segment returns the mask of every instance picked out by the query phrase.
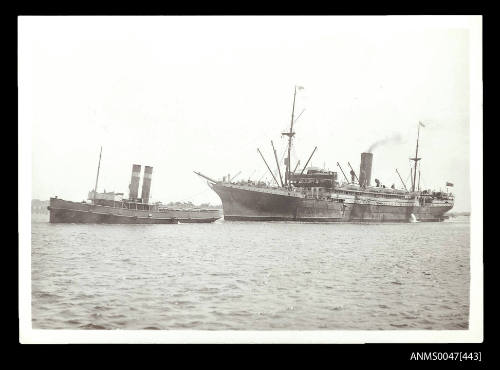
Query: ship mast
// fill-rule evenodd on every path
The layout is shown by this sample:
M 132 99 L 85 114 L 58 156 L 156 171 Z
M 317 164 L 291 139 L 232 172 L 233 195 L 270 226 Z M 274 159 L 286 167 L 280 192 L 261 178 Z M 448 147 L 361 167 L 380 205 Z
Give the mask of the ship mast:
M 290 131 L 288 132 L 282 133 L 282 135 L 288 136 L 288 156 L 285 163 L 286 165 L 285 180 L 284 184 L 285 186 L 289 186 L 290 180 L 290 164 L 291 166 L 290 159 L 291 153 L 292 139 L 295 134 L 293 131 L 294 115 L 295 103 L 296 99 L 297 87 L 299 90 L 304 88 L 301 86 L 296 86 L 295 84 L 294 90 L 294 94 L 292 112 L 291 118 Z
M 416 153 L 414 158 L 411 158 L 409 159 L 415 161 L 414 168 L 412 176 L 413 174 L 412 188 L 412 192 L 415 192 L 416 182 L 417 162 L 422 158 L 418 158 L 419 137 L 420 125 L 422 125 L 419 121 L 417 136 L 416 149 Z
M 95 197 L 96 197 L 98 181 L 100 168 L 101 159 L 102 151 L 102 146 L 101 146 L 99 158 L 97 173 L 95 186 L 94 189 L 93 199 L 93 203 L 95 203 Z

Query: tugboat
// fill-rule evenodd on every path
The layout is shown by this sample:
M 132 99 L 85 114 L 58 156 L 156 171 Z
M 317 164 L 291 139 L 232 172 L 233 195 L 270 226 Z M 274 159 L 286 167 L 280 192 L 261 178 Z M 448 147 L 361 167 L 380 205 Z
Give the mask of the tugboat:
M 119 224 L 166 224 L 189 223 L 211 223 L 222 217 L 221 211 L 217 209 L 204 209 L 195 207 L 187 209 L 174 209 L 162 204 L 161 202 L 151 203 L 149 201 L 153 167 L 145 166 L 142 187 L 141 199 L 138 196 L 138 192 L 140 180 L 141 166 L 133 163 L 129 196 L 128 200 L 123 198 L 123 193 L 107 192 L 97 192 L 102 148 L 101 149 L 95 186 L 93 190 L 89 192 L 87 201 L 75 202 L 61 199 L 57 197 L 50 198 L 48 209 L 50 213 L 50 223 L 96 223 Z
M 281 134 L 288 137 L 288 156 L 284 161 L 285 168 L 283 180 L 274 144 L 272 143 L 279 179 L 274 174 L 261 152 L 257 149 L 272 177 L 276 185 L 272 186 L 262 182 L 232 182 L 229 176 L 220 180 L 216 180 L 195 171 L 196 174 L 208 180 L 208 184 L 222 200 L 224 220 L 253 221 L 299 221 L 322 222 L 395 222 L 442 221 L 447 218 L 444 214 L 454 206 L 454 194 L 447 192 L 420 189 L 420 169 L 418 183 L 416 177 L 418 164 L 421 159 L 418 155 L 420 128 L 426 126 L 419 121 L 415 157 L 409 159 L 415 162 L 411 177 L 411 188 L 407 187 L 396 169 L 404 189 L 396 189 L 394 185 L 387 189 L 377 178 L 373 187 L 371 183 L 373 153 L 367 152 L 361 154 L 359 178 L 349 162 L 351 180 L 348 179 L 339 163 L 337 163 L 345 181 L 340 181 L 336 172 L 307 166 L 318 147 L 314 149 L 302 170 L 297 171 L 300 161 L 296 165 L 294 170 L 291 169 L 290 154 L 295 133 L 293 130 L 296 93 L 303 88 L 295 86 L 290 130 Z M 454 186 L 450 182 L 446 186 Z

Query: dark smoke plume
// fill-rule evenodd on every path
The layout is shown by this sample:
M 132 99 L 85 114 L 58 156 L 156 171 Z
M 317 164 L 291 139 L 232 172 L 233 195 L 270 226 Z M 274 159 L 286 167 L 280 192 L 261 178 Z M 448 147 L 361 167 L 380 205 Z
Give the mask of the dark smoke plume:
M 377 141 L 370 146 L 366 152 L 370 153 L 378 147 L 383 145 L 390 144 L 394 144 L 401 143 L 402 141 L 402 136 L 399 134 L 393 134 L 393 135 Z

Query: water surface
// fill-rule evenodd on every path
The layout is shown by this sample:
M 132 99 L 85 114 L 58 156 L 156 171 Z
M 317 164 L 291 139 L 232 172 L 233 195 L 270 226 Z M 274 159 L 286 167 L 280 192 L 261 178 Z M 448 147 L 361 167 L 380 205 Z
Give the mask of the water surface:
M 467 329 L 469 312 L 469 218 L 458 218 L 442 223 L 382 224 L 319 224 L 280 222 L 217 222 L 213 224 L 148 225 L 105 225 L 49 224 L 46 218 L 35 217 L 32 221 L 32 324 L 34 329 L 124 329 L 283 330 L 454 329 Z

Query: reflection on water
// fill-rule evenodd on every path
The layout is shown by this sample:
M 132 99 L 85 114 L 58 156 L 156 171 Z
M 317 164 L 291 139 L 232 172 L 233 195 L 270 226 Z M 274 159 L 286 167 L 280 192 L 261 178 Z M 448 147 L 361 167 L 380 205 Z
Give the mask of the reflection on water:
M 46 218 L 35 217 L 32 222 L 32 321 L 34 329 L 240 329 L 244 330 L 301 329 L 391 329 L 468 329 L 469 295 L 469 218 L 457 218 L 441 223 L 384 224 L 331 224 L 218 222 L 214 224 L 156 225 L 76 225 L 48 224 Z

